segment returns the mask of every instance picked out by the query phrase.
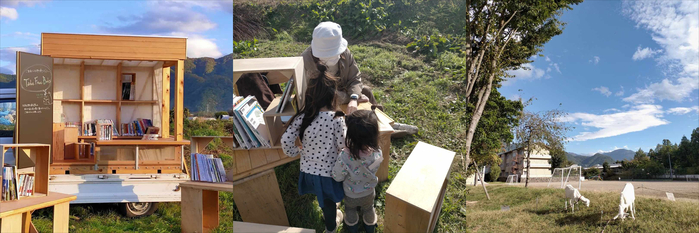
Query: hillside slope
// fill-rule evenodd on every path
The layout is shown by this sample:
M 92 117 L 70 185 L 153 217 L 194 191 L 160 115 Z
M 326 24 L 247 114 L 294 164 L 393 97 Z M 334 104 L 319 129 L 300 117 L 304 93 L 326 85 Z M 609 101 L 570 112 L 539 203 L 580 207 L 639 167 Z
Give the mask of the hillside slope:
M 604 154 L 598 153 L 592 156 L 587 156 L 575 154 L 576 153 L 567 152 L 566 156 L 568 160 L 575 164 L 577 164 L 583 167 L 588 167 L 592 166 L 596 164 L 603 164 L 605 161 L 611 164 L 615 162 L 616 160 L 609 156 Z

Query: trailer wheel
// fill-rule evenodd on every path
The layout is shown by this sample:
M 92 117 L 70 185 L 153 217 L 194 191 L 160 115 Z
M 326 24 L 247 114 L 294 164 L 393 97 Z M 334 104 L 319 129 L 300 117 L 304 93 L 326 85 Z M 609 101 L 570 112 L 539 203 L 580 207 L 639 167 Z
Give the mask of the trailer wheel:
M 133 202 L 129 203 L 119 203 L 121 213 L 127 217 L 133 218 L 137 218 L 151 215 L 156 211 L 159 203 L 155 202 Z

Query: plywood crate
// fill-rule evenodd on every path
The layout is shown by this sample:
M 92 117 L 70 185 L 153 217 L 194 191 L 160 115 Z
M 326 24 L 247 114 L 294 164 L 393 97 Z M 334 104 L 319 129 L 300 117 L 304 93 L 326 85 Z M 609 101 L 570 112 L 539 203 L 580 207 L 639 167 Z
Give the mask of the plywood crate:
M 448 177 L 455 153 L 420 141 L 410 155 L 390 185 L 386 193 L 384 225 L 384 232 L 432 232 L 436 224 L 447 187 Z

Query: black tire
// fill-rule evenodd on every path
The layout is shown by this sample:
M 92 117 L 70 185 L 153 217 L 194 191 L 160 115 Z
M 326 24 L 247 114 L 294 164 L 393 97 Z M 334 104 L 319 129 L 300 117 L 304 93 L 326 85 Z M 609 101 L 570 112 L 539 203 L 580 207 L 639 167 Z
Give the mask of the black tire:
M 157 209 L 159 203 L 155 202 L 134 202 L 130 203 L 119 203 L 119 207 L 122 214 L 127 217 L 132 218 L 138 218 L 148 216 L 154 213 Z

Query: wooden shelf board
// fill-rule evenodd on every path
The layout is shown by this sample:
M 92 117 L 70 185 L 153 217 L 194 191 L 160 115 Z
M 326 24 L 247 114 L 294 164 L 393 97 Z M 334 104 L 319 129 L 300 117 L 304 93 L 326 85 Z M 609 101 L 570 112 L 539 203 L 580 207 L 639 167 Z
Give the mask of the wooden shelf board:
M 61 102 L 65 102 L 78 103 L 82 103 L 83 101 L 83 100 L 67 99 L 60 99 Z
M 65 194 L 56 192 L 52 192 L 47 195 L 42 196 L 38 193 L 34 194 L 35 197 L 26 198 L 26 197 L 19 200 L 7 201 L 3 201 L 0 207 L 0 218 L 20 213 L 24 213 L 30 211 L 44 208 L 56 205 L 61 203 L 68 202 L 75 200 L 78 198 L 74 195 Z
M 239 151 L 246 150 L 244 151 L 254 150 L 258 150 L 275 149 L 281 149 L 281 146 L 274 146 L 270 148 L 263 147 L 259 148 L 243 149 L 245 148 L 236 147 L 231 149 L 235 151 L 237 150 Z
M 210 182 L 196 181 L 189 181 L 181 183 L 180 182 L 180 187 L 184 187 L 191 188 L 206 190 L 220 191 L 233 192 L 233 182 L 214 183 Z
M 153 100 L 123 100 L 122 99 L 121 104 L 157 104 L 157 101 Z
M 141 136 L 113 136 L 113 139 L 139 139 L 144 138 Z M 96 136 L 78 136 L 79 139 L 96 139 Z
M 280 97 L 276 97 L 270 104 L 267 109 L 263 114 L 263 117 L 284 116 L 292 116 L 296 114 L 296 113 L 293 109 L 291 102 L 287 103 L 287 104 L 284 109 L 281 113 L 276 113 L 277 107 L 280 104 L 281 96 Z M 293 96 L 292 95 L 292 100 L 294 100 Z
M 189 145 L 191 141 L 185 140 L 178 141 L 170 140 L 105 140 L 101 141 L 95 141 L 96 146 L 154 146 L 176 146 Z

